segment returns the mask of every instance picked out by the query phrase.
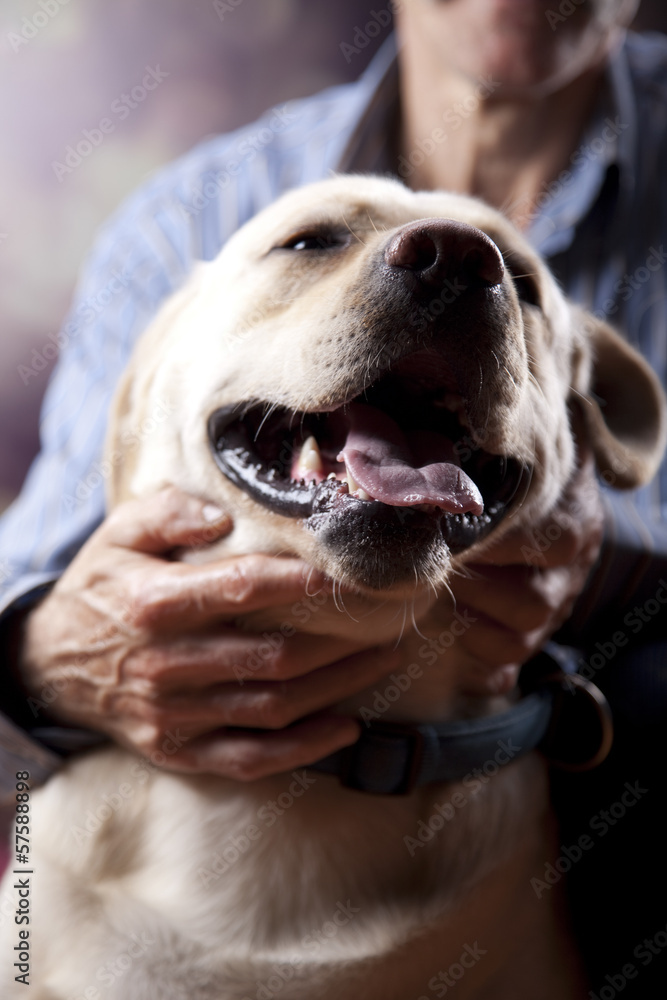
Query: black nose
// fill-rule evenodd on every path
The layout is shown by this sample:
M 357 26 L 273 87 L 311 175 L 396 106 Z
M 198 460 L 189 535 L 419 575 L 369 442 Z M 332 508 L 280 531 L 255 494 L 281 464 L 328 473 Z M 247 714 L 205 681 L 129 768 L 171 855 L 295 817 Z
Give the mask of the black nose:
M 501 252 L 493 241 L 482 231 L 466 223 L 445 219 L 425 219 L 407 225 L 394 235 L 385 251 L 385 261 L 391 267 L 412 273 L 418 287 L 425 291 L 440 289 L 448 281 L 461 292 L 470 288 L 476 289 L 496 286 L 502 281 L 505 269 Z

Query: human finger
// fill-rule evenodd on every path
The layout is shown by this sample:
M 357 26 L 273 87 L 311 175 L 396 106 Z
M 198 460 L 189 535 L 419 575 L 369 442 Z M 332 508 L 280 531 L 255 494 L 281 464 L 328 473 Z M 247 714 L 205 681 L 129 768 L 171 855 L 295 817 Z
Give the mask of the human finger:
M 303 720 L 285 729 L 257 731 L 225 729 L 204 735 L 184 742 L 181 748 L 164 761 L 168 769 L 190 773 L 208 773 L 243 781 L 249 781 L 303 767 L 355 742 L 359 738 L 360 726 L 354 718 L 329 714 Z

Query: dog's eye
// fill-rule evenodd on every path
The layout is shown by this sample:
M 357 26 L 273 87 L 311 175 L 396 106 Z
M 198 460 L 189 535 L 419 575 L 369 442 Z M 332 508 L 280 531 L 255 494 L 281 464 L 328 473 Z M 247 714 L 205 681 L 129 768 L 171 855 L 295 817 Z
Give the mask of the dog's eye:
M 323 251 L 339 248 L 347 245 L 348 241 L 348 237 L 343 237 L 332 232 L 322 231 L 314 231 L 310 232 L 302 232 L 291 237 L 277 249 L 286 249 L 298 251 Z

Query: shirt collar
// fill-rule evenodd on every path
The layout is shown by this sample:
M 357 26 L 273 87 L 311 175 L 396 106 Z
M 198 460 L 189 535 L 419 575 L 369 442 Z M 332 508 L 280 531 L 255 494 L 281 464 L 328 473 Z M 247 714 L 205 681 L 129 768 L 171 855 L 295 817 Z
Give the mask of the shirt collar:
M 594 113 L 567 165 L 539 196 L 538 205 L 526 228 L 526 237 L 546 258 L 567 250 L 574 240 L 577 227 L 590 212 L 603 191 L 621 193 L 626 203 L 631 199 L 635 181 L 635 155 L 637 120 L 625 43 L 624 40 L 610 58 L 602 87 Z M 612 168 L 617 171 L 617 183 L 605 184 L 613 177 Z
M 388 173 L 392 171 L 389 149 L 393 124 L 396 119 L 399 98 L 397 50 L 396 36 L 392 34 L 383 44 L 358 82 L 363 95 L 356 119 L 352 124 L 349 137 L 335 167 L 338 172 Z

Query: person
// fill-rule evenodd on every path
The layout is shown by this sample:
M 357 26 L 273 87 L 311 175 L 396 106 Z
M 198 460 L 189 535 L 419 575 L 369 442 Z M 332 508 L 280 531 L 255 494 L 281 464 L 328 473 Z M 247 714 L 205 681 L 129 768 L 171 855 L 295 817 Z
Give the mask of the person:
M 44 403 L 42 447 L 21 495 L 0 523 L 0 543 L 11 569 L 0 624 L 7 671 L 0 742 L 6 791 L 19 765 L 41 781 L 67 755 L 108 736 L 163 766 L 188 772 L 207 771 L 245 780 L 306 765 L 359 738 L 358 724 L 330 709 L 345 696 L 367 688 L 400 664 L 400 649 L 360 647 L 296 634 L 268 652 L 265 637 L 241 633 L 232 622 L 242 611 L 310 600 L 327 582 L 293 559 L 251 555 L 191 568 L 169 560 L 174 547 L 206 543 L 230 530 L 225 513 L 175 490 L 123 505 L 105 517 L 103 438 L 109 401 L 135 341 L 163 300 L 184 280 L 196 259 L 212 259 L 233 231 L 285 190 L 337 171 L 394 173 L 414 188 L 448 188 L 482 197 L 507 213 L 545 256 L 570 296 L 618 327 L 644 353 L 665 384 L 665 188 L 667 48 L 663 38 L 625 34 L 637 4 L 632 0 L 583 0 L 565 14 L 541 0 L 403 0 L 395 5 L 396 31 L 358 81 L 272 110 L 255 124 L 207 141 L 150 180 L 103 228 L 85 267 L 72 311 L 61 333 L 62 354 Z M 606 494 L 600 507 L 590 462 L 585 454 L 560 508 L 530 533 L 510 535 L 453 585 L 458 608 L 476 621 L 458 640 L 481 663 L 476 690 L 505 692 L 515 684 L 518 672 L 556 631 L 572 649 L 560 653 L 597 680 L 611 664 L 620 709 L 649 702 L 656 720 L 666 704 L 662 666 L 667 660 L 661 599 L 665 579 L 667 467 L 650 487 L 628 499 Z M 234 669 L 254 657 L 253 683 L 238 684 Z M 646 696 L 629 695 L 627 677 L 646 676 Z

